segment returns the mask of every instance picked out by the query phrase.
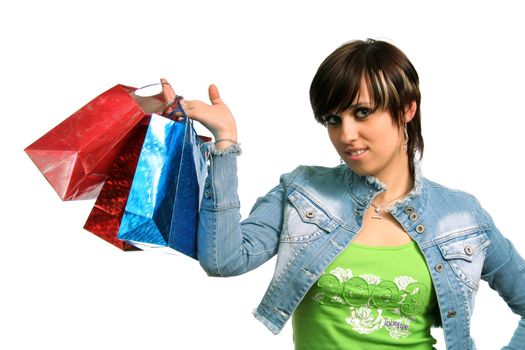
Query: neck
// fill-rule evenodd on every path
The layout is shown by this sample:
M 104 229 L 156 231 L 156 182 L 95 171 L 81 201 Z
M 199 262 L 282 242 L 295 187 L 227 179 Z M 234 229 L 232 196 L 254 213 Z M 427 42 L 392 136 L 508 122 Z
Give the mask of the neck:
M 411 191 L 414 185 L 414 177 L 410 170 L 408 158 L 405 156 L 403 161 L 402 161 L 397 164 L 403 164 L 392 169 L 385 170 L 383 173 L 375 175 L 379 180 L 386 185 L 387 190 L 378 194 L 374 202 L 379 205 L 403 197 Z

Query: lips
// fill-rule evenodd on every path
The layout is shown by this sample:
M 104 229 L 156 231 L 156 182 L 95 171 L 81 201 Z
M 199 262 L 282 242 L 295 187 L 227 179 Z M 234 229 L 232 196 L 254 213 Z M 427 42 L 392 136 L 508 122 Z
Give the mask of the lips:
M 356 156 L 364 153 L 365 151 L 366 153 L 366 149 L 361 149 L 359 150 L 351 151 L 348 153 L 352 156 Z
M 367 153 L 368 152 L 368 148 L 351 148 L 353 149 L 349 149 L 345 150 L 345 154 L 347 154 L 348 158 L 353 161 L 359 160 L 363 158 Z

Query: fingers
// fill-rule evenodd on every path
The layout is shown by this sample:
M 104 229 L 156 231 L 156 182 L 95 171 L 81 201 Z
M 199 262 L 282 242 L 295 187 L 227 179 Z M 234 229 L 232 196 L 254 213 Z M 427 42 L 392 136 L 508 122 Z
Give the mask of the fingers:
M 189 118 L 200 122 L 205 125 L 208 125 L 210 121 L 210 117 L 211 117 L 213 113 L 210 109 L 212 106 L 198 100 L 189 100 L 181 99 L 181 106 L 186 114 Z
M 162 98 L 165 104 L 171 103 L 175 97 L 177 95 L 176 94 L 171 85 L 165 78 L 161 78 L 160 80 L 162 88 Z M 169 104 L 165 109 L 162 114 L 165 115 L 170 115 L 173 111 L 173 109 Z
M 209 87 L 208 91 L 209 93 L 209 98 L 211 102 L 213 105 L 220 104 L 222 103 L 217 86 L 213 84 L 212 83 Z
M 203 107 L 204 106 L 199 105 L 199 101 L 194 101 L 182 99 L 180 103 L 181 103 L 181 106 L 186 114 L 190 119 L 192 119 L 200 121 L 203 118 L 200 118 L 202 113 Z
M 175 92 L 169 83 L 165 78 L 161 78 L 160 81 L 162 85 L 162 92 L 164 99 L 164 100 L 166 103 L 170 101 L 176 96 Z
M 227 138 L 230 139 L 236 139 L 237 133 L 235 120 L 229 109 L 220 97 L 217 87 L 213 84 L 209 86 L 209 98 L 211 102 L 211 105 L 199 100 L 181 100 L 181 105 L 188 117 L 199 122 L 211 132 L 215 139 Z

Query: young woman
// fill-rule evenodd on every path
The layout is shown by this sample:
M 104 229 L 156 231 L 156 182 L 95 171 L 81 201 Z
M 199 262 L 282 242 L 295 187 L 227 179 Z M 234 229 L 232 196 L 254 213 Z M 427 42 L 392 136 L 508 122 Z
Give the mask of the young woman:
M 431 349 L 436 342 L 429 331 L 432 325 L 443 326 L 447 350 L 475 349 L 469 330 L 475 295 L 481 278 L 487 281 L 522 318 L 507 349 L 522 349 L 525 341 L 525 263 L 508 239 L 503 237 L 476 199 L 467 193 L 446 188 L 422 177 L 418 163 L 424 151 L 420 123 L 420 94 L 417 72 L 404 54 L 393 45 L 380 41 L 351 41 L 336 49 L 320 66 L 311 84 L 310 99 L 316 120 L 326 127 L 330 139 L 343 163 L 334 168 L 300 166 L 290 173 L 282 175 L 280 184 L 256 202 L 248 218 L 240 222 L 237 182 L 236 159 L 240 152 L 235 120 L 213 84 L 209 89 L 210 105 L 200 101 L 183 101 L 183 107 L 189 117 L 203 123 L 212 133 L 216 141 L 210 148 L 210 164 L 200 214 L 198 247 L 200 263 L 210 276 L 228 276 L 242 274 L 255 268 L 277 254 L 275 274 L 254 315 L 274 333 L 278 333 L 289 318 L 293 319 L 294 341 L 297 349 Z M 166 85 L 166 95 L 173 95 L 173 91 Z

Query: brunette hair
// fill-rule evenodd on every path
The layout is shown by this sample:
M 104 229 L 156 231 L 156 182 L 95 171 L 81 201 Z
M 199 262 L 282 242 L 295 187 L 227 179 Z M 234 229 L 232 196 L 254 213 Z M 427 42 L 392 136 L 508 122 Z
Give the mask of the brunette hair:
M 350 107 L 359 94 L 359 90 L 363 77 L 367 83 L 374 109 L 379 108 L 389 111 L 393 121 L 399 128 L 404 127 L 404 110 L 415 100 L 417 107 L 414 117 L 407 125 L 409 139 L 407 151 L 410 160 L 410 169 L 414 170 L 412 161 L 417 151 L 418 159 L 422 159 L 424 145 L 421 128 L 419 77 L 414 67 L 404 53 L 392 44 L 382 41 L 370 39 L 366 41 L 358 40 L 346 43 L 339 47 L 323 61 L 314 77 L 310 87 L 310 100 L 315 119 L 325 126 L 323 116 L 330 113 L 340 113 Z

